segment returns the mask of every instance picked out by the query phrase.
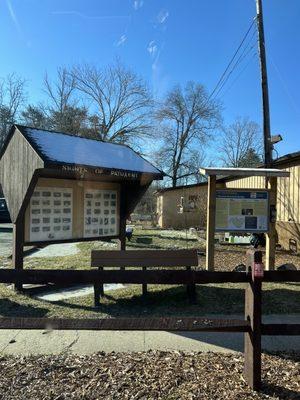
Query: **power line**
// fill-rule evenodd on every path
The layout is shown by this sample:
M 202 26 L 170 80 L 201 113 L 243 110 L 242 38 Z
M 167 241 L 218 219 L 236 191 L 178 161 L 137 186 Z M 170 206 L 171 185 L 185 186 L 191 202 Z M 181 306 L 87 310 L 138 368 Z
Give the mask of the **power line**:
M 230 77 L 234 71 L 238 66 L 248 55 L 253 49 L 255 46 L 256 45 L 252 45 L 252 47 L 248 50 L 246 54 L 243 52 L 236 62 L 233 67 L 230 71 L 226 78 L 223 82 L 221 86 L 218 90 L 214 97 L 214 99 L 216 98 L 223 88 L 228 81 Z
M 256 20 L 256 18 L 254 18 L 243 38 L 234 54 L 228 64 L 217 83 L 213 90 L 209 96 L 208 100 L 210 100 L 214 94 L 218 89 L 219 86 L 222 82 L 227 72 L 231 66 L 240 50 L 241 49 L 249 34 Z
M 256 45 L 257 44 L 253 42 L 253 38 L 256 33 L 256 31 L 254 31 L 250 39 L 246 45 L 245 45 L 243 50 L 239 57 L 233 66 L 233 68 L 232 68 L 224 79 L 214 98 L 216 98 L 223 88 L 234 71 L 239 65 L 248 55 L 251 51 Z M 249 46 L 251 46 L 250 50 L 249 47 Z M 252 47 L 251 45 L 252 43 Z
M 259 54 L 255 51 L 252 56 L 248 61 L 247 63 L 244 67 L 232 82 L 231 84 L 223 94 L 222 93 L 221 100 L 227 94 L 234 85 L 236 83 L 243 73 L 245 71 L 252 61 L 254 57 L 258 55 Z

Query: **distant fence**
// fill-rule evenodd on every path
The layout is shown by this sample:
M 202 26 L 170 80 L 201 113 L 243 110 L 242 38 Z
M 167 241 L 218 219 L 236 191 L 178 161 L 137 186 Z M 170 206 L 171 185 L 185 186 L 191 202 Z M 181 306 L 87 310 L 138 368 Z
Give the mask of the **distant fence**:
M 255 390 L 259 390 L 261 386 L 261 335 L 300 335 L 300 324 L 263 324 L 261 318 L 262 282 L 300 282 L 300 271 L 264 271 L 264 278 L 253 278 L 251 273 L 233 272 L 211 272 L 207 271 L 170 269 L 166 270 L 146 270 L 140 271 L 132 270 L 23 270 L 0 269 L 0 283 L 29 284 L 96 284 L 115 283 L 138 284 L 196 284 L 219 283 L 246 283 L 245 296 L 245 319 L 216 319 L 175 317 L 161 318 L 128 318 L 106 319 L 59 319 L 37 318 L 0 318 L 0 329 L 29 329 L 84 330 L 137 330 L 215 332 L 241 332 L 245 334 L 244 357 L 244 373 L 249 386 Z

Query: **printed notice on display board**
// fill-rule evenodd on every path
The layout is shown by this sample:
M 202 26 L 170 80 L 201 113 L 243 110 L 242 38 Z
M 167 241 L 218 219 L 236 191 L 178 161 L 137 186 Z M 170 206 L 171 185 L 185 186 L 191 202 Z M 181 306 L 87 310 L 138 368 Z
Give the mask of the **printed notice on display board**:
M 72 225 L 73 195 L 72 188 L 37 187 L 32 196 L 30 203 L 30 241 L 32 242 L 60 240 L 67 240 L 72 238 Z
M 225 190 L 216 190 L 216 231 L 227 231 L 250 232 L 267 232 L 269 223 L 269 195 L 268 191 L 242 190 Z
M 113 190 L 96 190 L 90 189 L 85 191 L 84 202 L 84 237 L 112 236 L 116 236 L 119 231 L 118 229 L 119 213 L 117 206 L 117 191 Z

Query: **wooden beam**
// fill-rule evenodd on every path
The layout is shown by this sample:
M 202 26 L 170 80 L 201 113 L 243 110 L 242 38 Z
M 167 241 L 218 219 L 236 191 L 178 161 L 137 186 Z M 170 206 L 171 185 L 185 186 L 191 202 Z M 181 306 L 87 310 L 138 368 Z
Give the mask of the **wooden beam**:
M 261 386 L 261 280 L 256 278 L 251 282 L 249 283 L 245 291 L 245 320 L 249 321 L 251 329 L 244 336 L 244 370 L 245 378 L 249 386 L 254 390 L 259 390 Z
M 209 272 L 214 270 L 214 251 L 215 245 L 214 241 L 215 231 L 215 225 L 216 203 L 216 176 L 212 175 L 213 176 L 208 176 L 208 188 L 207 211 L 207 221 L 206 244 L 206 268 Z
M 298 324 L 262 324 L 262 335 L 269 335 L 274 336 L 272 335 L 277 335 L 300 336 L 300 323 Z
M 243 320 L 231 319 L 213 319 L 193 317 L 167 317 L 145 318 L 119 318 L 113 319 L 109 318 L 105 319 L 61 319 L 39 318 L 24 318 L 14 317 L 12 318 L 0 318 L 0 329 L 37 329 L 60 330 L 121 330 L 132 331 L 136 330 L 159 331 L 175 331 L 218 332 L 246 332 L 250 330 L 249 322 Z
M 126 219 L 125 217 L 121 217 L 120 222 L 120 228 L 119 239 L 118 250 L 126 251 Z
M 17 271 L 23 270 L 23 257 L 24 235 L 24 217 L 20 217 L 13 225 L 13 239 L 12 262 L 12 266 L 16 272 Z M 15 285 L 14 287 L 16 291 L 22 291 L 22 283 L 17 280 L 15 282 L 14 281 Z
M 274 270 L 275 266 L 275 262 L 276 240 L 276 215 L 273 221 L 270 220 L 269 227 L 269 231 L 266 235 L 266 270 Z M 269 202 L 270 206 L 270 210 L 276 211 L 277 197 L 277 177 L 272 177 L 267 179 L 267 185 L 270 190 L 269 195 L 270 197 Z
M 263 282 L 300 282 L 300 270 L 288 271 L 277 271 L 273 270 L 275 271 L 265 271 L 264 274 Z
M 174 284 L 186 284 L 193 283 L 197 284 L 218 283 L 243 283 L 250 282 L 252 274 L 239 272 L 226 272 L 220 271 L 216 272 L 208 271 L 198 271 L 192 270 L 190 271 L 169 269 L 167 270 L 148 270 L 146 271 L 132 270 L 121 271 L 117 270 L 106 270 L 102 271 L 94 270 L 76 270 L 30 269 L 20 270 L 0 268 L 0 283 L 15 283 L 19 281 L 28 284 L 42 284 L 53 283 L 62 285 L 67 284 L 81 284 L 108 283 L 123 283 Z M 263 282 L 300 282 L 300 271 L 265 271 L 264 275 Z
M 270 177 L 289 177 L 290 173 L 287 171 L 279 169 L 253 168 L 215 168 L 209 167 L 207 168 L 200 168 L 199 172 L 203 175 L 210 176 L 215 176 L 234 177 L 238 176 L 245 177 L 257 176 Z
M 219 272 L 175 270 L 149 270 L 145 271 L 137 270 L 105 270 L 101 271 L 95 270 L 55 270 L 51 269 L 47 270 L 35 269 L 34 270 L 28 269 L 22 270 L 4 269 L 0 268 L 0 283 L 15 283 L 19 281 L 25 284 L 44 284 L 51 283 L 63 285 L 66 284 L 83 284 L 106 283 L 116 283 L 141 284 L 145 283 L 152 284 L 175 284 L 173 285 L 189 284 L 224 283 L 228 282 L 237 283 L 250 282 L 251 277 L 250 274 L 235 272 Z

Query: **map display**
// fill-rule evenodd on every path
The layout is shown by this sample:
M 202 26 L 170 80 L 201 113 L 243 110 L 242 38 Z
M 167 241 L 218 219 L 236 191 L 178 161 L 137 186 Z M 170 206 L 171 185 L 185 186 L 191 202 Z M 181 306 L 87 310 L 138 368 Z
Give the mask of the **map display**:
M 259 232 L 267 232 L 269 227 L 269 194 L 267 190 L 266 191 L 244 190 L 246 189 L 238 190 L 225 189 L 227 190 L 216 190 L 216 231 Z

